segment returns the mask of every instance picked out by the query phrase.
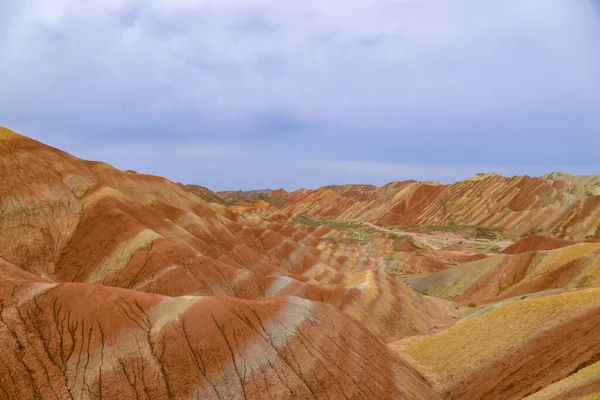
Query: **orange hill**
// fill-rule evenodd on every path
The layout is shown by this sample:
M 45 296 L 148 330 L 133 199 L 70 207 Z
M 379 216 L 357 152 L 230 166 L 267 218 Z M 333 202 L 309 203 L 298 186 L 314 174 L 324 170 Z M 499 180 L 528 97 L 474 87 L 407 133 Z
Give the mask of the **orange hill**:
M 367 185 L 331 186 L 315 190 L 214 193 L 205 187 L 177 184 L 163 178 L 119 170 L 104 163 L 86 161 L 0 127 L 0 398 L 162 399 L 466 399 L 579 398 L 600 391 L 597 374 L 600 351 L 600 242 L 584 237 L 595 236 L 599 225 L 600 179 L 555 173 L 541 178 L 482 175 L 451 185 L 406 181 L 378 187 Z M 526 235 L 514 245 L 497 242 Z M 402 225 L 400 232 L 381 228 Z
M 383 186 L 361 185 L 328 186 L 314 190 L 301 189 L 284 196 L 288 203 L 283 210 L 297 216 L 305 214 L 313 217 L 365 221 L 388 227 L 418 225 L 433 227 L 450 225 L 504 228 L 513 238 L 530 233 L 544 233 L 567 239 L 581 239 L 587 236 L 600 235 L 600 178 L 590 177 L 580 177 L 556 173 L 540 178 L 521 176 L 506 178 L 496 174 L 483 174 L 449 185 L 431 184 L 414 181 L 393 182 Z

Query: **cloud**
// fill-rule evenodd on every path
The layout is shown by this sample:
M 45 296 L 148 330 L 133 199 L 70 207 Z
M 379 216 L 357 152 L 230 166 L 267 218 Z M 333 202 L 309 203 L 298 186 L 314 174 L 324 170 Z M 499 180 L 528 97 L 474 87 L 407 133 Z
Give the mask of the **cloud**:
M 176 179 L 208 183 L 194 176 L 192 162 L 177 157 L 181 149 L 163 145 L 175 141 L 185 148 L 248 149 L 233 160 L 219 160 L 219 177 L 210 177 L 212 186 L 313 186 L 326 179 L 348 181 L 359 172 L 334 168 L 323 178 L 300 166 L 317 159 L 356 163 L 370 171 L 363 179 L 374 180 L 393 176 L 393 169 L 372 169 L 372 163 L 421 165 L 412 171 L 436 180 L 453 166 L 469 171 L 479 165 L 505 166 L 526 171 L 547 167 L 584 169 L 593 167 L 594 127 L 599 126 L 600 50 L 597 45 L 600 23 L 592 8 L 595 2 L 566 2 L 562 0 L 343 0 L 294 2 L 266 0 L 117 0 L 95 1 L 69 0 L 25 0 L 0 4 L 0 123 L 55 146 L 64 145 L 69 151 L 99 160 L 112 153 L 99 149 L 114 148 L 110 161 L 139 171 L 152 165 L 153 147 L 165 152 L 164 172 L 152 166 L 151 171 Z M 144 143 L 145 150 L 134 157 L 123 151 L 132 143 Z M 239 171 L 256 171 L 251 180 Z

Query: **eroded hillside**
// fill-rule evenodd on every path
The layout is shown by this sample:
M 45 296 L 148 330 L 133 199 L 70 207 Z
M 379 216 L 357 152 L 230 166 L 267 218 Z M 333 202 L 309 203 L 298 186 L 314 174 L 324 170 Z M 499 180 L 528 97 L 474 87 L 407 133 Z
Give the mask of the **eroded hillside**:
M 554 174 L 542 178 L 481 176 L 449 186 L 413 182 L 392 183 L 379 188 L 367 185 L 332 186 L 315 190 L 214 193 L 202 186 L 186 186 L 163 179 L 80 159 L 0 127 L 0 398 L 115 399 L 448 399 L 502 398 L 573 398 L 594 393 L 599 382 L 593 376 L 600 353 L 597 315 L 600 243 L 592 239 L 598 226 L 598 179 Z
M 525 234 L 540 233 L 568 239 L 580 239 L 593 236 L 600 237 L 600 176 L 581 177 L 562 173 L 552 173 L 539 178 L 520 176 L 506 178 L 496 174 L 483 174 L 449 185 L 413 181 L 395 182 L 379 187 L 368 185 L 352 185 L 330 186 L 312 190 L 303 189 L 290 193 L 278 191 L 261 191 L 263 198 L 268 195 L 276 199 L 286 199 L 282 209 L 295 216 L 306 215 L 318 218 L 329 218 L 370 222 L 381 226 L 419 229 L 427 231 L 462 231 L 466 234 L 475 227 L 495 229 L 497 235 L 517 239 Z M 253 194 L 249 192 L 244 199 Z M 474 236 L 477 232 L 470 232 Z

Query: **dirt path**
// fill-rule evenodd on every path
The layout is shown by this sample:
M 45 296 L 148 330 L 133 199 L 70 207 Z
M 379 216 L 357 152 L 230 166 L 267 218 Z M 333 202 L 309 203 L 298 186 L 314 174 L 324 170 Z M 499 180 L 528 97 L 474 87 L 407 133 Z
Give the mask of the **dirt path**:
M 369 222 L 359 221 L 355 221 L 361 223 L 372 228 L 382 232 L 391 233 L 401 235 L 407 235 L 415 237 L 420 239 L 426 241 L 433 239 L 439 240 L 444 243 L 453 244 L 467 244 L 488 245 L 501 247 L 505 248 L 513 244 L 512 242 L 480 241 L 468 240 L 461 238 L 457 238 L 437 235 L 433 235 L 417 233 L 405 231 L 393 230 L 389 229 L 373 224 Z

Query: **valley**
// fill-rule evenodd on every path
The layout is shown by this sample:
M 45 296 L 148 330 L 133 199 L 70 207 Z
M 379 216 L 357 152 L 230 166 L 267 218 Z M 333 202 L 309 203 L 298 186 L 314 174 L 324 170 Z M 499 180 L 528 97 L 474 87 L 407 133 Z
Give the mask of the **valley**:
M 213 192 L 200 181 L 188 185 L 79 158 L 4 128 L 0 132 L 0 399 L 141 399 L 522 399 L 577 399 L 600 394 L 600 178 L 554 173 L 539 177 L 481 174 L 449 185 L 414 181 L 392 182 L 380 187 L 369 185 L 339 185 L 314 189 Z

